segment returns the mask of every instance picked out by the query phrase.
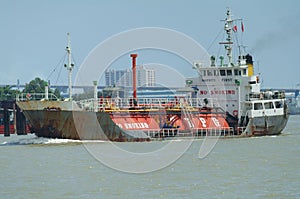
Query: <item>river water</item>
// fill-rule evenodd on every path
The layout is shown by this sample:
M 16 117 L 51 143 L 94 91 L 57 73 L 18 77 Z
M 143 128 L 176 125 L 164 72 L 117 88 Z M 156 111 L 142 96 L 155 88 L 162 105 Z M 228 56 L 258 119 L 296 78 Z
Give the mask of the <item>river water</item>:
M 20 136 L 0 137 L 0 198 L 173 198 L 287 198 L 300 198 L 300 116 L 291 116 L 287 126 L 282 135 L 276 136 L 249 138 L 219 139 L 212 151 L 203 159 L 198 157 L 199 149 L 204 139 L 193 140 L 191 146 L 178 160 L 166 167 L 152 172 L 138 174 L 122 172 L 111 168 L 95 158 L 86 147 L 85 142 L 69 140 L 37 138 L 33 135 Z M 146 151 L 150 148 L 156 149 L 171 141 L 158 141 L 146 143 L 123 143 L 119 145 L 125 149 Z M 104 148 L 109 144 L 104 142 L 97 142 L 93 144 Z M 177 141 L 178 145 L 187 140 Z

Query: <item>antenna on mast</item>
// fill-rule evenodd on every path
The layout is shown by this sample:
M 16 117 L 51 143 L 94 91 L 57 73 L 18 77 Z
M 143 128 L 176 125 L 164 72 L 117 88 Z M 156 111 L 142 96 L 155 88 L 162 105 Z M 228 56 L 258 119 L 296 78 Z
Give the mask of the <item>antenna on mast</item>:
M 225 22 L 224 29 L 227 35 L 226 41 L 224 42 L 219 42 L 219 44 L 224 44 L 225 48 L 228 59 L 228 66 L 232 66 L 233 65 L 232 52 L 232 47 L 233 43 L 232 34 L 233 28 L 234 30 L 233 23 L 235 21 L 240 20 L 242 19 L 232 19 L 231 11 L 228 7 L 227 10 L 226 14 L 227 16 L 225 20 L 220 20 Z
M 220 42 L 220 44 L 224 44 L 227 52 L 228 62 L 228 66 L 231 66 L 233 64 L 232 57 L 232 43 L 233 45 L 232 36 L 232 24 L 233 20 L 231 18 L 231 13 L 229 8 L 227 8 L 226 16 L 227 14 L 227 16 L 225 20 L 224 30 L 225 30 L 227 35 L 226 42 Z
M 68 41 L 67 45 L 66 50 L 68 54 L 68 64 L 63 65 L 67 68 L 68 72 L 68 85 L 69 99 L 72 100 L 72 70 L 74 66 L 75 65 L 71 63 L 71 57 L 72 59 L 71 52 L 70 37 L 70 33 L 67 33 L 67 37 Z

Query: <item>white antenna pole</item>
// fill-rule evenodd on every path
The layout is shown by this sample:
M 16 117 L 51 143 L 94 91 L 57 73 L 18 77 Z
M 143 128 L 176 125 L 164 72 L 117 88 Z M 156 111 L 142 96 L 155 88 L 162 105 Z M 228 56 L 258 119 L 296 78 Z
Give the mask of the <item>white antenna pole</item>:
M 221 42 L 218 44 L 223 44 L 225 46 L 225 50 L 227 51 L 228 62 L 228 66 L 232 66 L 233 64 L 232 51 L 232 47 L 233 43 L 232 34 L 233 28 L 237 28 L 235 27 L 233 27 L 233 21 L 239 20 L 241 19 L 232 19 L 231 12 L 229 8 L 227 8 L 226 16 L 227 14 L 227 16 L 225 20 L 220 20 L 225 22 L 224 29 L 227 35 L 226 41 L 225 42 Z
M 227 10 L 227 16 L 225 26 L 224 28 L 226 32 L 227 36 L 227 45 L 225 45 L 225 47 L 227 51 L 228 63 L 229 61 L 228 65 L 231 66 L 233 62 L 232 59 L 232 43 L 233 45 L 232 38 L 232 24 L 233 20 L 231 18 L 231 13 L 229 7 Z
M 70 38 L 70 33 L 67 33 L 68 40 L 68 44 L 67 45 L 66 50 L 68 54 L 68 62 L 67 66 L 65 63 L 65 67 L 67 67 L 68 73 L 68 83 L 69 99 L 72 100 L 72 70 L 74 66 L 75 65 L 71 63 L 71 53 Z

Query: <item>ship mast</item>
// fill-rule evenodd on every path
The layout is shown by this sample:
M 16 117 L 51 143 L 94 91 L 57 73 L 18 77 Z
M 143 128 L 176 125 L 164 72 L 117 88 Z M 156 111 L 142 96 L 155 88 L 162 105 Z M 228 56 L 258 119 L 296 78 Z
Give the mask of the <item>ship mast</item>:
M 68 85 L 69 99 L 72 100 L 72 70 L 74 66 L 75 65 L 71 63 L 71 57 L 72 59 L 71 52 L 70 37 L 70 33 L 67 33 L 68 41 L 67 45 L 66 50 L 68 54 L 68 64 L 65 64 L 66 69 L 67 67 L 68 73 Z
M 233 20 L 231 18 L 231 13 L 229 9 L 227 9 L 227 16 L 225 25 L 224 29 L 225 29 L 227 35 L 227 39 L 226 39 L 228 43 L 229 44 L 225 45 L 225 49 L 227 50 L 228 64 L 230 67 L 233 63 L 232 58 L 232 43 L 233 45 L 232 38 L 232 24 Z
M 228 66 L 232 66 L 233 65 L 232 54 L 232 43 L 233 45 L 232 36 L 232 25 L 234 20 L 233 20 L 231 16 L 231 12 L 229 8 L 227 8 L 227 18 L 224 20 L 221 21 L 225 21 L 224 29 L 227 35 L 226 42 L 221 42 L 218 44 L 224 44 L 225 48 L 225 49 L 227 52 L 228 62 Z

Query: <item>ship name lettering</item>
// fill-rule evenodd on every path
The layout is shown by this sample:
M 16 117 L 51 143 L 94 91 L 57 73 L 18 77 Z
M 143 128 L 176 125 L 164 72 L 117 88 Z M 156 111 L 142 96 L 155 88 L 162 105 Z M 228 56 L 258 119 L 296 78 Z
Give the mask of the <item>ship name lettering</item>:
M 149 125 L 146 123 L 125 123 L 126 130 L 127 129 L 138 129 L 149 128 Z
M 199 119 L 201 122 L 203 127 L 206 128 L 207 127 L 206 124 L 206 120 L 204 118 L 200 117 Z
M 222 78 L 222 81 L 225 82 L 232 82 L 232 78 Z
M 122 124 L 118 123 L 115 124 L 121 128 L 123 128 Z
M 213 121 L 216 127 L 221 127 L 221 125 L 218 119 L 214 117 L 212 117 L 212 121 Z
M 217 80 L 213 79 L 202 79 L 202 82 L 215 82 Z
M 213 95 L 235 95 L 235 90 L 214 90 L 210 91 L 210 94 Z
M 190 128 L 194 128 L 194 125 L 189 118 L 184 118 L 184 121 L 185 119 L 188 123 Z
M 210 95 L 235 95 L 236 93 L 236 91 L 234 90 L 212 90 L 210 91 Z M 205 95 L 209 94 L 209 92 L 206 90 L 200 90 L 199 93 L 201 95 Z
M 202 95 L 207 95 L 208 91 L 204 90 L 200 90 L 199 93 Z

